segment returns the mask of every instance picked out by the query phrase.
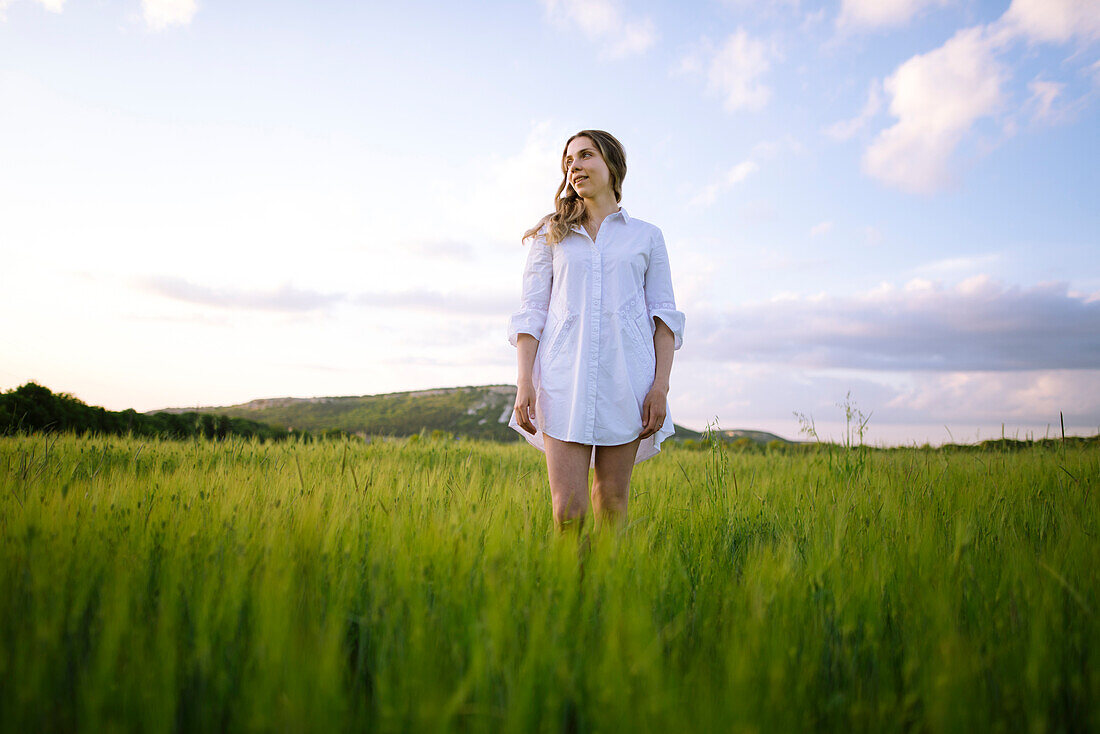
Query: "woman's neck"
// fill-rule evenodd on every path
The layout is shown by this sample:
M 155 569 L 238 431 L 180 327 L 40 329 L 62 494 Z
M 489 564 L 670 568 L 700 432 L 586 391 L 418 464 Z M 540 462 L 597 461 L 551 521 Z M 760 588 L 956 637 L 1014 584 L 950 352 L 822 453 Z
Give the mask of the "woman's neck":
M 614 197 L 609 191 L 594 198 L 583 198 L 589 221 L 601 221 L 609 215 L 619 210 L 619 206 Z

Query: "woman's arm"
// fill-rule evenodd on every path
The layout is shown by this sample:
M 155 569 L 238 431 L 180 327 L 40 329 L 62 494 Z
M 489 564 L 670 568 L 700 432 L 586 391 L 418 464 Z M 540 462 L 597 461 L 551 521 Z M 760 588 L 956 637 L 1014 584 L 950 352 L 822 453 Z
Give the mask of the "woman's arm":
M 535 434 L 534 413 L 535 394 L 532 378 L 533 366 L 539 342 L 534 336 L 528 333 L 519 333 L 517 346 L 518 362 L 517 394 L 514 409 L 517 422 L 527 433 Z
M 655 373 L 653 387 L 660 387 L 667 393 L 669 386 L 671 369 L 673 360 L 674 344 L 674 335 L 672 331 L 659 317 L 656 321 L 656 329 L 653 337 L 656 360 Z
M 643 403 L 643 430 L 639 437 L 645 438 L 653 434 L 663 426 L 666 415 L 670 376 L 673 359 L 675 337 L 672 331 L 661 318 L 655 319 L 656 329 L 653 336 L 656 361 L 654 381 Z
M 535 395 L 532 380 L 533 367 L 539 342 L 547 319 L 553 280 L 553 253 L 545 243 L 544 236 L 539 236 L 531 243 L 524 271 L 522 302 L 520 310 L 513 314 L 509 322 L 508 337 L 511 344 L 517 348 L 518 362 L 517 395 L 514 410 L 517 424 L 529 433 L 536 434 L 534 409 Z
M 676 309 L 667 250 L 662 232 L 657 228 L 652 240 L 644 287 L 647 310 L 654 323 L 655 374 L 653 383 L 643 403 L 643 429 L 640 435 L 644 438 L 653 434 L 662 427 L 666 416 L 670 376 L 674 350 L 682 345 L 684 314 Z
M 519 333 L 518 338 L 517 350 L 518 356 L 518 383 L 531 383 L 534 362 L 539 342 L 534 336 L 528 333 Z
M 654 321 L 655 330 L 663 322 L 672 331 L 674 338 L 674 349 L 679 349 L 682 345 L 685 316 L 676 307 L 667 250 L 662 233 L 656 229 L 652 243 L 644 285 L 646 305 L 649 315 Z
M 543 329 L 547 320 L 553 281 L 553 255 L 550 247 L 545 244 L 544 238 L 540 236 L 531 242 L 523 273 L 521 308 L 510 317 L 508 328 L 508 338 L 510 343 L 518 348 L 518 337 L 525 333 L 537 340 L 541 338 Z

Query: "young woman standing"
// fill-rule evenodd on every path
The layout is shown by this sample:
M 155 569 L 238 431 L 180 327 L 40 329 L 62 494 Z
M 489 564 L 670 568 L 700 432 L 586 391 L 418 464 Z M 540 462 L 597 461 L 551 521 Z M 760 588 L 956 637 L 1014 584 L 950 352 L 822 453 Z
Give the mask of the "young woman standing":
M 666 402 L 674 349 L 681 348 L 685 314 L 676 310 L 666 246 L 660 228 L 629 215 L 619 205 L 626 169 L 625 152 L 617 139 L 602 130 L 582 130 L 568 139 L 562 158 L 563 179 L 555 195 L 555 210 L 523 235 L 532 242 L 523 276 L 522 305 L 509 321 L 509 342 L 518 349 L 517 399 L 509 425 L 546 454 L 554 520 L 559 530 L 582 527 L 589 503 L 589 468 L 596 470 L 590 494 L 599 521 L 625 519 L 632 466 L 658 453 L 662 441 L 674 433 Z

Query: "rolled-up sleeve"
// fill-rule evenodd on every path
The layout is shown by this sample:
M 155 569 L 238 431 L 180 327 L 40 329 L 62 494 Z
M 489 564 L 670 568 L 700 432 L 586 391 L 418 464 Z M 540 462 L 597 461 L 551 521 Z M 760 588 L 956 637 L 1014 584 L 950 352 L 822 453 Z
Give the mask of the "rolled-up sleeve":
M 674 350 L 680 349 L 682 345 L 685 315 L 676 308 L 668 256 L 663 234 L 660 230 L 656 228 L 651 248 L 650 257 L 645 277 L 645 299 L 650 319 L 658 318 L 668 326 L 674 335 Z
M 518 345 L 518 333 L 528 333 L 540 340 L 547 319 L 553 276 L 553 254 L 550 246 L 546 245 L 544 236 L 540 234 L 532 240 L 523 275 L 522 297 L 521 308 L 510 317 L 508 328 L 508 337 L 510 344 L 514 347 Z

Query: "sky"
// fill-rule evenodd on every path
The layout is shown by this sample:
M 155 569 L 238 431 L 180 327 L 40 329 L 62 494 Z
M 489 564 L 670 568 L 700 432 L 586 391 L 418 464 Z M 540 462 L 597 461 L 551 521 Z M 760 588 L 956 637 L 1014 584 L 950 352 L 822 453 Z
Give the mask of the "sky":
M 258 398 L 356 395 L 516 381 L 516 352 L 507 342 L 507 319 L 519 306 L 525 230 L 552 209 L 565 140 L 581 128 L 610 130 L 627 149 L 622 208 L 664 231 L 685 332 L 671 372 L 670 416 L 688 428 L 758 429 L 801 440 L 804 415 L 823 438 L 842 438 L 846 402 L 867 417 L 863 441 L 876 446 L 1052 436 L 1100 433 L 1100 3 L 1096 0 L 908 0 L 772 1 L 540 0 L 501 2 L 218 2 L 207 0 L 0 0 L 0 390 L 32 381 L 112 410 L 231 405 Z

